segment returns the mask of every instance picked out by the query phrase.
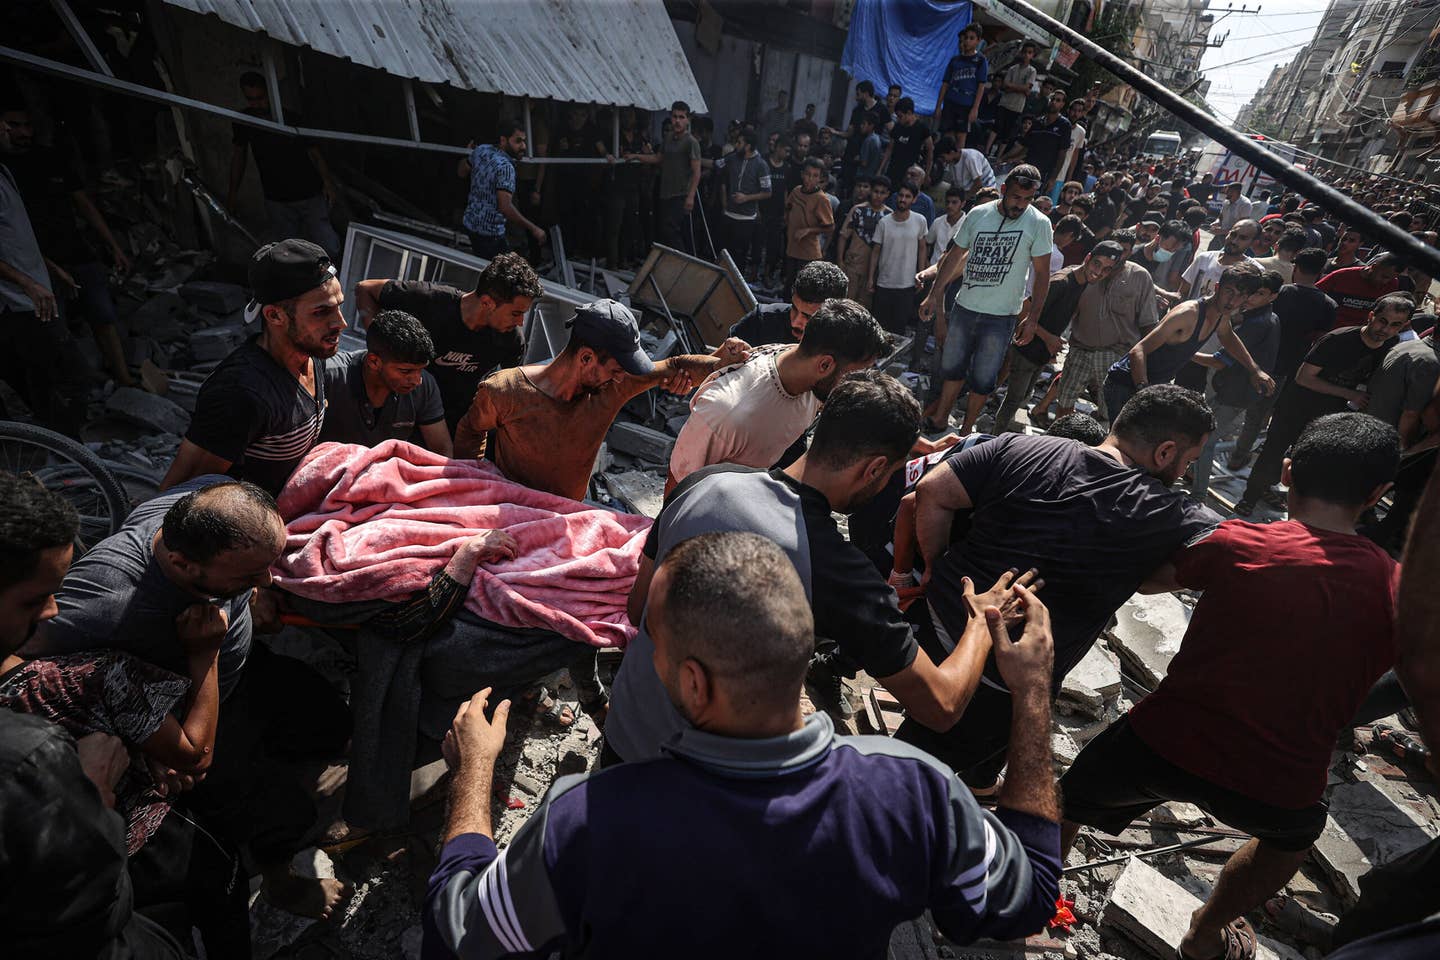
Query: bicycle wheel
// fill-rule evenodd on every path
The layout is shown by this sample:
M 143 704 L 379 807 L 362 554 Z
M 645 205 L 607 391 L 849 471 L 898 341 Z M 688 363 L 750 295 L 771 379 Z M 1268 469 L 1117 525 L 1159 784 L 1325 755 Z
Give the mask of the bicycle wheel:
M 131 502 L 124 488 L 98 458 L 86 447 L 62 435 L 31 424 L 12 421 L 0 421 L 0 470 L 32 478 L 71 503 L 79 513 L 80 521 L 77 549 L 82 552 L 102 539 L 118 531 L 131 508 Z

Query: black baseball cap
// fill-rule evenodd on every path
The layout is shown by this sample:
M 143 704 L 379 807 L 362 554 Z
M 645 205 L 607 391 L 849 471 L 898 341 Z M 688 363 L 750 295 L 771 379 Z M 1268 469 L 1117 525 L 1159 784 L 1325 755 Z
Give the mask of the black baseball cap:
M 654 364 L 640 346 L 639 325 L 634 313 L 626 306 L 612 299 L 603 299 L 578 307 L 574 316 L 567 324 L 572 330 L 572 338 L 584 345 L 606 353 L 615 359 L 626 373 L 639 376 L 647 375 L 653 372 Z
M 252 257 L 248 272 L 248 277 L 252 293 L 252 303 L 263 306 L 294 298 L 320 286 L 338 274 L 324 248 L 306 240 L 293 238 L 267 244 L 259 248 Z

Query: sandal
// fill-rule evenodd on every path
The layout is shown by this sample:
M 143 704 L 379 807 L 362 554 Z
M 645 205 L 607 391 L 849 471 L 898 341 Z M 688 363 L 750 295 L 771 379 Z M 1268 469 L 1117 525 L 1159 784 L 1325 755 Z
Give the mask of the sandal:
M 1228 923 L 1221 931 L 1225 941 L 1224 951 L 1220 954 L 1203 960 L 1254 960 L 1258 947 L 1258 942 L 1255 932 L 1243 917 Z M 1177 960 L 1197 960 L 1185 955 L 1182 948 L 1177 947 L 1176 952 Z
M 552 696 L 546 687 L 542 686 L 524 697 L 534 715 L 560 729 L 569 729 L 576 721 L 576 716 L 568 704 Z

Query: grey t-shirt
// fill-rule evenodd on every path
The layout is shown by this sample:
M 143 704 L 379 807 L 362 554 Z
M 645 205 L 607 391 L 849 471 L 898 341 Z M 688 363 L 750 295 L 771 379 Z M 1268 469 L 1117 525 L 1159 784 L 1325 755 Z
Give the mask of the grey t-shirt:
M 428 371 L 422 372 L 421 383 L 413 392 L 402 396 L 391 393 L 381 408 L 372 407 L 364 385 L 363 366 L 367 351 L 361 349 L 342 353 L 326 362 L 324 373 L 329 403 L 319 440 L 375 446 L 390 438 L 418 443 L 417 427 L 445 420 L 445 411 L 437 383 Z
M 31 223 L 14 178 L 8 168 L 0 164 L 0 251 L 4 252 L 5 262 L 27 276 L 53 290 L 53 285 L 39 248 Z M 0 279 L 0 308 L 25 312 L 34 311 L 33 303 L 20 287 L 8 280 Z
M 772 187 L 768 162 L 758 155 L 749 157 L 736 153 L 717 161 L 726 179 L 727 195 L 725 214 L 732 219 L 753 220 L 758 218 L 759 199 L 736 204 L 731 198 L 737 194 L 754 194 L 770 192 Z
M 121 650 L 186 677 L 186 659 L 176 633 L 175 619 L 183 610 L 203 600 L 181 589 L 164 575 L 153 553 L 153 541 L 169 508 L 189 492 L 232 481 L 231 477 L 205 474 L 136 507 L 119 532 L 98 543 L 72 565 L 57 596 L 59 615 L 43 624 L 22 650 L 27 657 L 69 654 L 89 650 Z M 250 589 L 224 601 L 229 627 L 218 655 L 218 685 L 222 701 L 237 684 L 250 649 L 252 629 L 249 607 Z
M 1369 401 L 1365 412 L 1397 427 L 1402 413 L 1421 410 L 1433 396 L 1437 380 L 1440 376 L 1440 358 L 1433 335 L 1401 343 L 1387 353 L 1368 385 Z
M 825 496 L 782 473 L 720 463 L 692 473 L 675 488 L 649 534 L 643 553 L 657 566 L 673 546 L 693 536 L 718 531 L 751 531 L 772 540 L 788 554 L 812 603 L 816 637 L 830 640 L 875 678 L 887 678 L 911 666 L 919 648 L 897 605 L 896 595 L 863 553 L 840 534 Z M 630 644 L 614 683 L 605 734 L 613 750 L 626 761 L 655 760 L 667 742 L 688 727 L 672 703 L 652 663 L 654 646 L 643 618 L 637 636 Z

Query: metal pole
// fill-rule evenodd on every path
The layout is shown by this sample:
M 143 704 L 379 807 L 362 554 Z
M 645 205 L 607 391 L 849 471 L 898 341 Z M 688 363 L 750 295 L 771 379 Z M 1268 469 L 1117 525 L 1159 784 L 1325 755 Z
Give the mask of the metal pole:
M 421 140 L 418 120 L 418 116 L 414 94 L 413 81 L 409 78 L 402 78 L 401 82 L 411 139 L 417 143 Z
M 284 123 L 282 99 L 271 41 L 262 38 L 262 61 L 265 72 L 267 91 L 270 103 L 271 119 L 277 123 Z
M 612 108 L 612 156 L 618 160 L 621 156 L 620 143 L 620 122 L 619 113 L 621 108 L 617 106 Z
M 527 96 L 523 101 L 523 110 L 524 128 L 526 135 L 526 159 L 534 159 L 534 144 L 531 119 L 531 105 L 530 100 Z
M 114 77 L 114 73 L 100 52 L 69 4 L 66 0 L 51 0 L 52 6 L 92 68 L 108 77 Z
M 1064 41 L 1163 108 L 1249 161 L 1284 185 L 1300 193 L 1343 221 L 1382 242 L 1384 247 L 1424 267 L 1431 276 L 1440 276 L 1440 251 L 1416 239 L 1334 188 L 1292 165 L 1206 113 L 1077 32 L 1021 0 L 997 0 L 1004 6 Z
M 1210 836 L 1159 847 L 1137 851 L 1067 867 L 1062 870 L 1062 876 L 1098 867 L 1125 862 L 1132 858 L 1142 859 L 1210 844 L 1232 838 L 1224 836 Z

